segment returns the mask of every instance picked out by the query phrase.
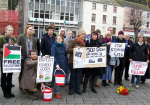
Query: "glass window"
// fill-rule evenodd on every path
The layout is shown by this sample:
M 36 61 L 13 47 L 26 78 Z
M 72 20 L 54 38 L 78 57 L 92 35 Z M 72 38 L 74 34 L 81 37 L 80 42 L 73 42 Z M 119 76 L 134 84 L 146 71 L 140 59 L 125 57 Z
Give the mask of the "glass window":
M 35 2 L 39 2 L 39 0 L 35 0 Z
M 147 13 L 147 18 L 150 18 L 150 13 Z
M 56 5 L 60 5 L 60 0 L 56 0 Z
M 65 6 L 65 1 L 63 0 L 61 0 L 61 5 L 64 6 Z
M 107 11 L 107 5 L 103 5 L 103 11 Z
M 116 13 L 117 11 L 117 7 L 113 7 L 113 12 Z
M 92 9 L 96 9 L 96 3 L 92 3 Z
M 134 10 L 131 10 L 131 16 L 135 15 L 134 14 Z
M 145 27 L 149 27 L 149 22 L 147 22 L 147 26 Z
M 92 21 L 95 22 L 96 18 L 96 14 L 93 14 L 92 12 Z
M 67 6 L 71 7 L 70 6 L 70 1 L 67 1 Z
M 133 25 L 134 21 L 133 23 L 133 19 L 130 20 L 130 25 Z
M 79 4 L 77 3 L 75 3 L 75 8 L 78 8 L 79 6 Z
M 113 24 L 116 24 L 116 18 L 117 17 L 113 16 Z
M 91 25 L 91 34 L 94 30 L 95 32 L 95 26 L 93 25 Z
M 64 20 L 64 13 L 61 13 L 60 20 Z
M 103 15 L 103 23 L 106 23 L 106 15 Z
M 51 4 L 55 4 L 55 0 L 51 0 Z

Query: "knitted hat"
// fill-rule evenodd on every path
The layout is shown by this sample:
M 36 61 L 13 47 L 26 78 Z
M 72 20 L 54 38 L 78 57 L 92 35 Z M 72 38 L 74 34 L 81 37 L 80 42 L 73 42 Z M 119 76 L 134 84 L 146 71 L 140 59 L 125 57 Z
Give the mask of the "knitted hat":
M 123 31 L 119 31 L 118 34 L 119 36 L 120 34 L 124 35 L 124 32 Z

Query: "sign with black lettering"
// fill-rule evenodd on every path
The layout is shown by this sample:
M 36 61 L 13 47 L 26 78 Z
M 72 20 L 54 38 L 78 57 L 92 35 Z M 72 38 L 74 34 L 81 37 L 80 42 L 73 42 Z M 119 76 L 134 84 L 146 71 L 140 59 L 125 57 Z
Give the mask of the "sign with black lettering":
M 38 56 L 38 62 L 37 73 L 37 77 L 36 81 L 37 83 L 44 82 L 51 82 L 52 81 L 53 71 L 54 61 L 54 57 L 51 57 L 47 58 L 49 57 L 44 57 Z
M 110 56 L 113 57 L 124 57 L 125 47 L 125 43 L 111 43 L 110 50 Z
M 85 47 L 83 48 L 79 48 L 81 49 L 74 48 L 74 53 L 73 51 L 74 56 L 73 59 L 74 57 L 73 62 L 73 68 L 84 68 L 93 67 L 91 68 L 100 67 L 106 67 L 106 51 L 107 53 L 106 49 L 107 51 L 106 47 Z
M 143 62 L 134 61 L 130 62 L 129 70 L 129 74 L 136 75 L 145 75 L 148 65 L 148 63 L 147 62 Z

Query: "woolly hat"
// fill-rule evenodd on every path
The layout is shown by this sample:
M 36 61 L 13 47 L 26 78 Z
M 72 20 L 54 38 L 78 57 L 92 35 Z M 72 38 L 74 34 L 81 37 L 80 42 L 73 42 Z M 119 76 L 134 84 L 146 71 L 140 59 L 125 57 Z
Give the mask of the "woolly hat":
M 119 36 L 120 34 L 124 35 L 124 32 L 123 31 L 119 31 L 118 34 Z

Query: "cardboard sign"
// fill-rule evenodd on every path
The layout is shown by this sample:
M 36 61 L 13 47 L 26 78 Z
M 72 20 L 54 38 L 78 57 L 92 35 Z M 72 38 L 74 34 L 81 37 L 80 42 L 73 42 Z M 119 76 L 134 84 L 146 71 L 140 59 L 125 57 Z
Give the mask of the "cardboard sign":
M 8 45 L 10 46 L 4 46 L 3 49 L 3 66 L 2 64 L 3 68 L 3 73 L 6 73 L 19 72 L 21 71 L 21 46 L 12 46 Z
M 125 43 L 111 43 L 110 47 L 110 51 L 109 55 L 112 57 L 124 57 L 125 47 Z
M 136 75 L 145 75 L 148 65 L 148 63 L 147 62 L 143 62 L 134 61 L 130 62 L 129 70 L 129 74 Z
M 52 81 L 53 71 L 54 61 L 54 57 L 50 57 L 50 58 L 38 56 L 38 62 L 37 73 L 37 77 L 36 81 L 37 83 L 44 82 L 51 82 Z
M 81 49 L 74 48 L 74 53 L 73 51 L 74 56 L 73 67 L 76 68 L 83 68 L 94 67 L 92 68 L 97 67 L 106 67 L 106 51 L 107 53 L 106 49 L 107 51 L 106 47 L 98 47 L 100 48 L 96 47 L 87 47 L 83 48 L 79 48 Z

